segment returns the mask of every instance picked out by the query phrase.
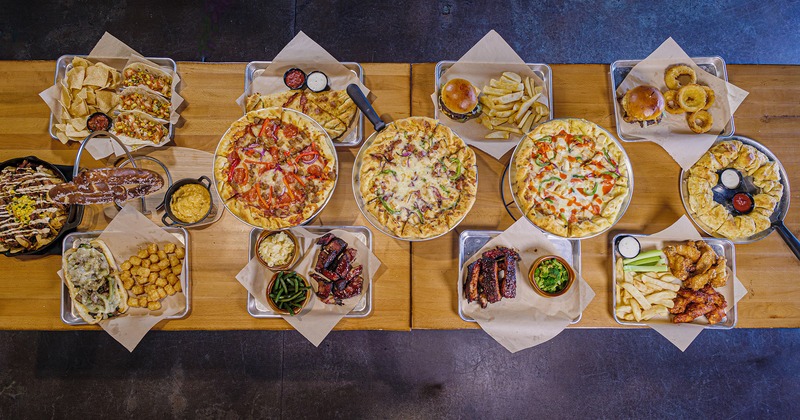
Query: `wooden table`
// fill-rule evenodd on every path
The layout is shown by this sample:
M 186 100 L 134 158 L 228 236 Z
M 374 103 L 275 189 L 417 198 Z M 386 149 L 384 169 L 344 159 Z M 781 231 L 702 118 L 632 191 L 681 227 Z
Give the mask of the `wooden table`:
M 227 213 L 217 223 L 206 228 L 190 229 L 191 246 L 192 312 L 186 319 L 161 323 L 155 328 L 171 330 L 289 329 L 289 325 L 281 319 L 255 319 L 246 312 L 247 292 L 235 279 L 235 275 L 247 262 L 248 227 Z M 14 157 L 33 155 L 57 164 L 73 164 L 78 144 L 63 145 L 48 136 L 49 109 L 37 95 L 53 83 L 54 61 L 19 62 L 1 61 L 0 76 L 4 81 L 0 89 L 0 161 Z M 230 124 L 242 115 L 235 101 L 243 90 L 245 63 L 215 64 L 186 62 L 178 65 L 185 87 L 181 92 L 189 105 L 182 113 L 184 123 L 176 129 L 175 145 L 213 152 L 221 136 Z M 77 328 L 63 324 L 59 317 L 61 284 L 56 274 L 61 262 L 59 255 L 34 258 L 0 258 L 0 329 L 71 330 Z M 384 264 L 374 284 L 373 313 L 364 319 L 344 319 L 336 329 L 410 330 L 410 247 L 408 243 L 391 239 L 373 229 L 374 251 Z M 410 66 L 406 64 L 364 64 L 365 84 L 378 96 L 374 104 L 378 112 L 397 118 L 406 117 L 410 112 Z M 339 149 L 341 175 L 331 202 L 313 223 L 331 225 L 369 225 L 358 210 L 353 199 L 350 174 L 357 149 Z M 101 229 L 108 223 L 99 206 L 90 206 L 79 229 L 83 231 Z M 86 166 L 98 166 L 87 153 L 83 160 Z M 372 126 L 366 122 L 366 136 L 372 132 Z
M 583 276 L 597 294 L 576 327 L 620 327 L 611 316 L 610 237 L 621 231 L 654 233 L 667 227 L 684 214 L 677 185 L 680 168 L 663 149 L 654 143 L 623 143 L 632 163 L 636 189 L 627 212 L 611 232 L 581 242 Z M 477 328 L 476 324 L 462 321 L 457 314 L 458 232 L 468 229 L 503 230 L 513 222 L 504 209 L 498 189 L 503 166 L 510 159 L 510 152 L 500 162 L 478 150 L 479 190 L 475 206 L 456 231 L 432 241 L 413 243 L 412 248 L 412 327 L 420 329 L 444 329 Z M 735 115 L 736 134 L 753 138 L 764 144 L 778 156 L 789 175 L 793 201 L 797 206 L 800 186 L 800 148 L 797 143 L 800 126 L 800 107 L 796 104 L 800 93 L 800 66 L 768 66 L 732 65 L 727 67 L 730 81 L 751 93 Z M 736 273 L 749 292 L 739 303 L 737 327 L 800 327 L 800 264 L 777 233 L 757 243 L 736 246 Z M 597 123 L 615 133 L 614 108 L 609 96 L 609 65 L 552 65 L 555 117 L 581 117 Z M 414 64 L 412 68 L 412 115 L 434 116 L 434 108 L 430 96 L 434 88 L 434 64 Z M 784 220 L 793 232 L 800 232 L 800 213 L 795 207 Z

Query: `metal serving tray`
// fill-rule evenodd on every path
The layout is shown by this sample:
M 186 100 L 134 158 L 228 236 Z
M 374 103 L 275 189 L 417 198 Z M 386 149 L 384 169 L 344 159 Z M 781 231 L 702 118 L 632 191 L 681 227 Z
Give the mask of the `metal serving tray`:
M 464 230 L 459 237 L 459 274 L 456 285 L 458 304 L 458 313 L 462 320 L 469 322 L 476 322 L 475 320 L 464 314 L 462 306 L 466 303 L 462 291 L 462 279 L 464 275 L 463 270 L 464 263 L 474 255 L 489 241 L 504 232 L 500 231 L 470 230 Z M 581 246 L 580 241 L 561 238 L 547 234 L 551 242 L 573 268 L 579 277 L 581 274 Z M 522 273 L 521 280 L 519 277 L 517 281 L 527 281 L 527 273 Z M 570 322 L 574 324 L 581 320 L 582 314 Z
M 72 59 L 76 57 L 89 59 L 87 55 L 63 55 L 57 60 L 54 80 L 54 84 L 61 83 L 64 79 L 66 74 L 72 67 Z M 174 73 L 177 73 L 177 66 L 175 61 L 169 58 L 157 57 L 144 57 L 147 59 L 160 66 L 171 68 Z M 124 66 L 128 59 L 120 58 L 94 58 L 89 61 L 97 62 L 100 61 L 113 67 Z M 55 135 L 54 126 L 57 122 L 55 116 L 51 111 L 49 126 L 49 133 L 52 139 L 57 140 L 59 138 Z M 172 123 L 168 123 L 169 130 L 168 135 L 170 140 L 174 139 L 174 127 Z
M 705 317 L 700 317 L 694 320 L 692 324 L 704 324 L 706 329 L 716 329 L 727 330 L 735 327 L 737 320 L 737 305 L 733 298 L 733 279 L 736 275 L 735 249 L 734 244 L 730 240 L 724 239 L 703 237 L 702 240 L 709 244 L 716 253 L 725 257 L 729 276 L 725 286 L 715 289 L 725 296 L 728 306 L 725 310 L 727 315 L 722 322 L 712 325 L 708 323 Z M 630 326 L 648 326 L 655 323 L 666 324 L 673 324 L 668 318 L 657 317 L 645 322 L 638 322 L 619 319 L 616 314 L 617 299 L 616 286 L 616 260 L 620 257 L 616 245 L 620 237 L 631 236 L 639 240 L 643 250 L 652 249 L 653 244 L 657 242 L 673 243 L 678 241 L 660 241 L 656 239 L 649 239 L 649 235 L 621 233 L 614 236 L 611 241 L 612 250 L 612 292 L 613 296 L 611 310 L 615 321 L 621 325 Z
M 619 60 L 614 62 L 610 66 L 611 94 L 611 98 L 614 105 L 617 132 L 620 139 L 627 142 L 643 142 L 648 140 L 630 135 L 626 135 L 623 131 L 623 127 L 627 124 L 621 118 L 622 113 L 620 105 L 616 95 L 616 91 L 618 87 L 627 76 L 635 65 L 642 61 L 640 60 Z M 722 57 L 716 56 L 711 57 L 692 57 L 695 64 L 713 76 L 721 78 L 727 82 L 728 78 L 725 61 Z M 735 131 L 733 114 L 730 120 L 720 136 L 724 137 L 731 136 Z
M 367 228 L 363 226 L 303 226 L 303 228 L 313 234 L 321 235 L 337 229 L 349 232 L 353 234 L 365 243 L 370 250 L 373 250 L 372 237 L 372 232 Z M 345 318 L 364 318 L 371 314 L 372 310 L 373 283 L 370 277 L 368 291 L 362 298 Z M 281 316 L 268 307 L 261 305 L 252 295 L 248 293 L 247 302 L 247 309 L 249 314 L 255 318 L 280 318 Z M 251 259 L 255 258 L 257 240 L 263 229 L 259 228 L 253 228 L 249 236 L 249 251 L 248 258 Z M 300 248 L 305 249 L 307 245 L 304 238 L 298 237 L 301 242 Z M 298 260 L 299 261 L 305 256 L 301 255 Z
M 273 62 L 269 61 L 252 61 L 247 64 L 245 71 L 245 78 L 244 93 L 246 96 L 252 94 L 251 89 L 251 85 L 254 79 L 262 74 L 267 67 Z M 333 141 L 337 147 L 352 147 L 360 145 L 364 138 L 364 117 L 360 110 L 357 110 L 356 121 L 356 134 L 353 139 L 346 141 Z M 364 74 L 362 66 L 356 62 L 342 62 L 340 63 L 350 70 L 358 77 L 359 81 L 363 84 L 364 80 Z
M 552 82 L 552 70 L 549 65 L 540 63 L 525 63 L 538 77 L 542 79 L 546 87 L 549 107 L 549 119 L 553 119 L 554 117 L 553 95 Z M 438 93 L 441 85 L 440 81 L 443 74 L 457 62 L 455 61 L 439 61 L 435 68 L 435 81 L 434 90 Z M 439 120 L 441 111 L 437 105 L 435 108 L 435 118 Z
M 174 236 L 184 245 L 185 251 L 185 256 L 183 264 L 185 276 L 181 276 L 181 282 L 182 292 L 185 297 L 185 310 L 165 318 L 170 320 L 177 319 L 181 319 L 187 316 L 190 311 L 190 289 L 191 285 L 190 274 L 189 235 L 186 229 L 179 227 L 163 227 L 164 230 Z M 61 318 L 64 323 L 68 325 L 87 325 L 87 323 L 78 315 L 73 306 L 67 285 L 62 282 L 61 297 Z M 89 240 L 99 237 L 103 231 L 89 231 L 87 232 L 75 232 L 67 235 L 63 241 L 63 250 L 71 249 L 75 240 Z

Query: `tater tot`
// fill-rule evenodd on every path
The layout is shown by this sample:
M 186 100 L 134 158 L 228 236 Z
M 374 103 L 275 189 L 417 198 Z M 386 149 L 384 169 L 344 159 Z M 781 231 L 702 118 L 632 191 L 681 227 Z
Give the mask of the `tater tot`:
M 130 270 L 132 266 L 132 263 L 129 261 L 124 261 L 120 266 L 120 270 L 125 271 Z
M 185 251 L 184 247 L 180 246 L 182 247 L 176 247 L 175 254 L 175 256 L 179 259 L 183 259 L 183 258 L 185 255 Z
M 157 266 L 163 270 L 164 269 L 170 268 L 169 267 L 171 266 L 169 260 L 167 259 L 163 259 L 158 262 Z
M 154 281 L 155 285 L 159 287 L 163 287 L 167 285 L 168 285 L 168 281 L 166 279 L 162 278 L 159 278 Z
M 133 278 L 127 278 L 129 279 L 122 280 L 123 286 L 126 290 L 130 290 L 133 286 L 135 282 L 134 282 Z
M 142 262 L 142 267 L 149 268 L 152 263 L 151 263 L 149 259 L 143 259 Z
M 170 254 L 169 259 L 170 266 L 175 266 L 179 264 L 180 264 L 180 259 L 178 259 L 175 255 L 171 255 Z
M 165 287 L 164 285 L 164 289 L 169 296 L 174 295 L 176 292 L 172 285 L 168 284 Z
M 135 297 L 129 297 L 127 302 L 129 307 L 139 307 L 139 300 Z
M 153 284 L 148 284 L 144 286 L 145 293 L 149 293 L 148 294 L 156 289 L 156 286 Z
M 167 259 L 167 254 L 165 251 L 161 250 L 160 249 L 157 253 L 158 258 L 161 260 Z
M 144 267 L 139 270 L 139 275 L 146 278 L 151 274 L 151 270 L 148 268 L 144 268 Z
M 156 289 L 158 294 L 161 299 L 165 298 L 167 295 L 166 291 L 163 287 L 159 287 Z
M 159 278 L 167 279 L 169 274 L 173 273 L 172 272 L 170 268 L 166 268 L 159 271 Z
M 154 291 L 148 292 L 147 296 L 147 300 L 151 302 L 160 300 L 160 297 L 156 289 L 152 290 Z
M 148 300 L 146 296 L 142 296 L 138 298 L 140 307 L 146 307 L 148 303 Z
M 161 309 L 161 303 L 157 301 L 152 301 L 154 302 L 150 302 L 147 304 L 147 308 L 152 311 L 158 310 Z
M 147 248 L 148 254 L 153 255 L 151 254 L 156 254 L 158 250 L 158 247 L 156 243 L 151 243 L 147 245 Z
M 130 291 L 135 295 L 139 295 L 143 293 L 144 293 L 144 291 L 143 286 L 137 284 L 133 286 Z
M 168 254 L 174 253 L 176 248 L 176 245 L 172 243 L 168 243 L 164 245 L 164 252 Z
M 148 253 L 147 249 L 141 249 L 140 251 L 139 249 L 137 256 L 141 259 L 143 260 L 149 257 L 149 253 Z
M 181 284 L 180 282 L 176 282 L 176 283 L 172 285 L 176 292 L 181 292 L 182 290 Z
M 150 262 L 154 264 L 159 262 L 159 259 L 157 255 L 155 254 L 153 254 L 149 256 L 149 258 Z
M 176 276 L 180 274 L 182 270 L 182 265 L 180 264 L 173 267 L 172 266 L 172 271 Z
M 142 259 L 137 256 L 131 256 L 129 260 L 133 266 L 140 266 L 142 261 Z
M 137 275 L 135 278 L 137 284 L 143 285 L 148 282 L 148 277 L 146 276 Z
M 122 271 L 120 274 L 120 279 L 124 281 L 127 279 L 132 279 L 132 274 L 131 272 L 126 270 L 127 271 Z
M 148 277 L 148 282 L 154 283 L 159 277 L 159 274 L 156 272 L 151 272 L 149 276 Z
M 174 285 L 174 284 L 178 283 L 178 278 L 175 274 L 171 273 L 167 276 L 167 279 L 170 285 Z

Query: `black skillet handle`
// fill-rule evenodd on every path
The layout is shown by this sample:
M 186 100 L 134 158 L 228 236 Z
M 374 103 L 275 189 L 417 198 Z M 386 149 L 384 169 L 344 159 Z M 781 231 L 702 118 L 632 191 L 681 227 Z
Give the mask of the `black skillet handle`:
M 800 261 L 800 242 L 796 236 L 789 230 L 783 222 L 779 220 L 774 225 L 776 229 L 787 245 L 794 254 Z
M 357 106 L 366 116 L 373 125 L 376 131 L 380 131 L 384 129 L 386 124 L 380 117 L 358 86 L 354 84 L 349 84 L 346 89 L 347 93 Z

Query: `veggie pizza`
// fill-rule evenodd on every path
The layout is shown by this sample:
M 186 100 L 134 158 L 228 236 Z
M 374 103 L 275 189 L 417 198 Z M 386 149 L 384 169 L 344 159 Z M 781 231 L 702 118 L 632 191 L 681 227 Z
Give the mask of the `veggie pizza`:
M 523 212 L 536 226 L 561 237 L 584 237 L 598 233 L 608 228 L 615 222 L 623 204 L 630 192 L 629 170 L 626 157 L 619 145 L 598 125 L 582 119 L 561 119 L 547 122 L 540 125 L 523 139 L 513 157 L 512 187 L 515 197 Z
M 329 137 L 316 123 L 300 113 L 280 108 L 267 108 L 250 112 L 232 124 L 219 143 L 215 156 L 214 172 L 216 185 L 221 198 L 229 210 L 245 222 L 268 229 L 279 229 L 298 225 L 311 218 L 326 202 L 335 187 L 338 165 Z
M 477 170 L 475 154 L 451 129 L 430 118 L 412 117 L 393 122 L 379 133 L 363 153 L 363 162 L 360 168 L 360 192 L 366 209 L 392 234 L 405 239 L 422 239 L 435 237 L 445 233 L 459 223 L 471 208 L 475 200 L 477 188 Z

